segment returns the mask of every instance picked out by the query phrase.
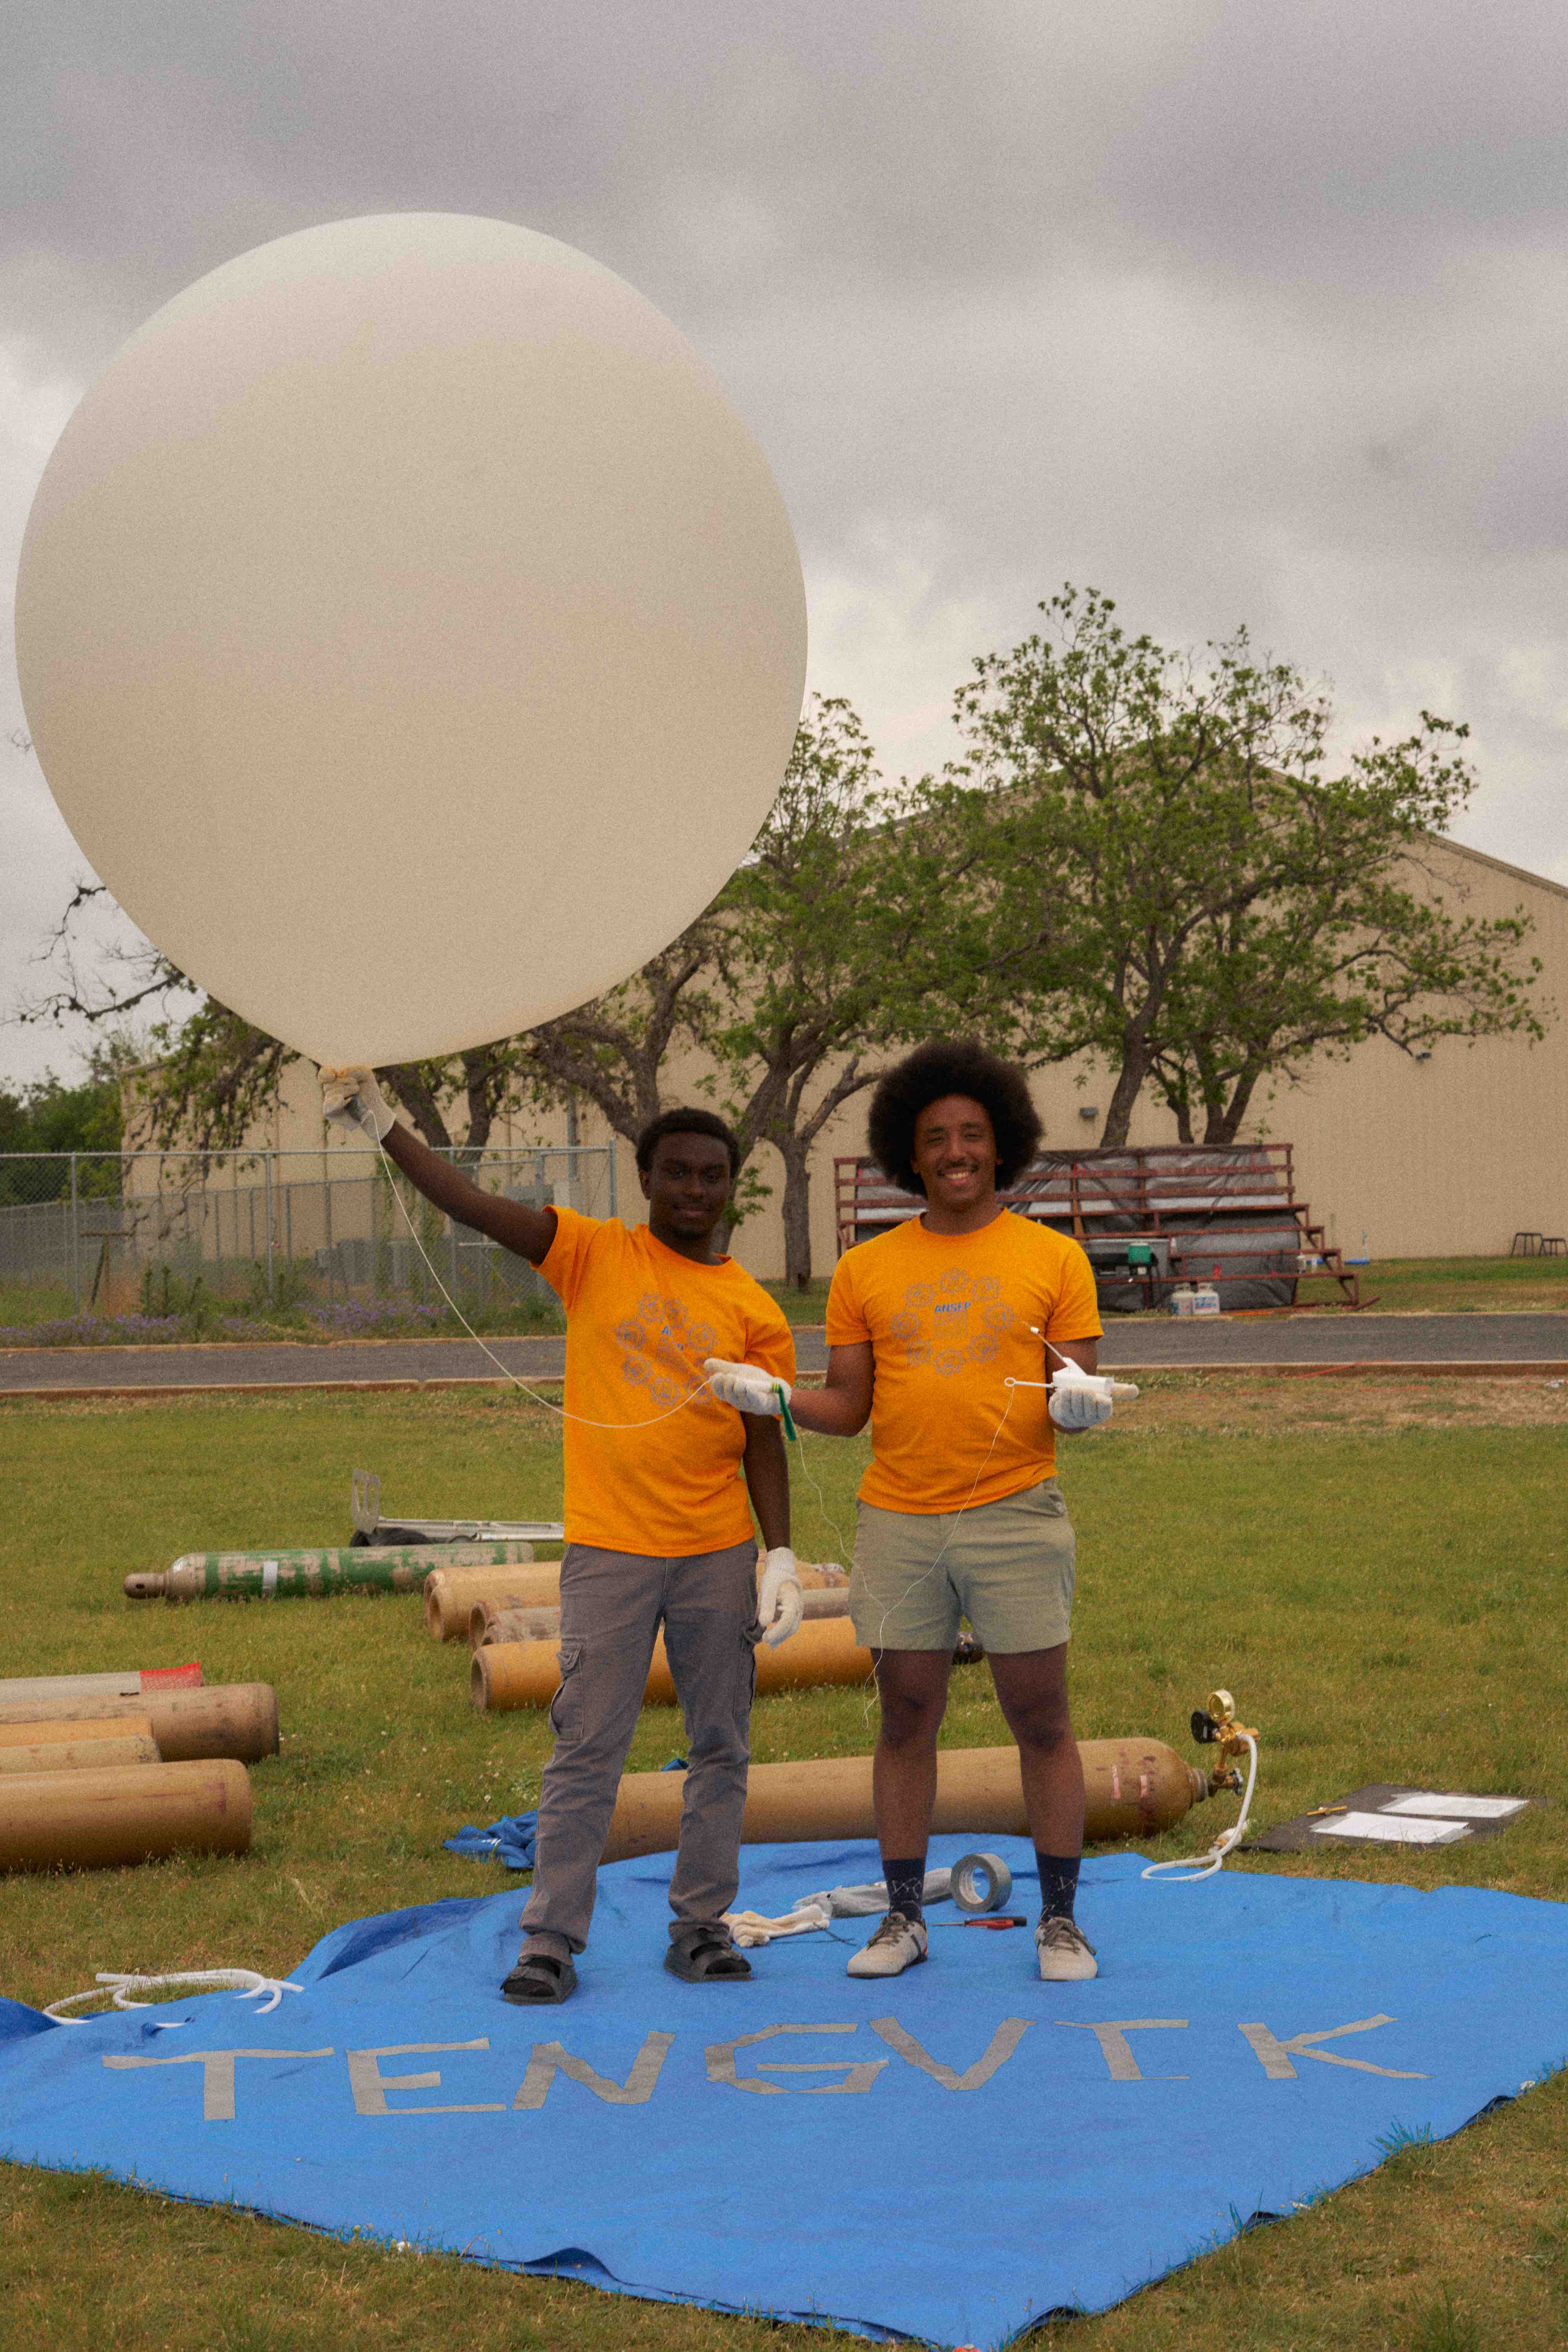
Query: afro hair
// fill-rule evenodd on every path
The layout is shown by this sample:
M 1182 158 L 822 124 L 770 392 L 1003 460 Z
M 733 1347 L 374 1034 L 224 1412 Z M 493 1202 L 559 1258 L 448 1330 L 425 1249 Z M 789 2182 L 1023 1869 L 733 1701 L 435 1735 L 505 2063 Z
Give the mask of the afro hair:
M 1023 1072 L 972 1039 L 936 1039 L 916 1050 L 887 1073 L 873 1093 L 868 1118 L 868 1144 L 873 1158 L 891 1181 L 908 1192 L 923 1195 L 926 1188 L 912 1165 L 916 1124 L 921 1113 L 933 1102 L 952 1095 L 979 1101 L 990 1118 L 996 1144 L 996 1185 L 1001 1192 L 1009 1189 L 1035 1158 L 1043 1130 Z

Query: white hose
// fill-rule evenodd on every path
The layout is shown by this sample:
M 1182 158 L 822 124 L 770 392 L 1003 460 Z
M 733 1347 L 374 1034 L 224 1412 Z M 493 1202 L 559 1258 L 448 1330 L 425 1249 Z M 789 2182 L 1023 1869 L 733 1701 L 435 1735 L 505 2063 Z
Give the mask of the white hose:
M 1225 1859 L 1239 1842 L 1247 1826 L 1258 1768 L 1258 1751 L 1255 1738 L 1242 1732 L 1249 1755 L 1249 1766 L 1240 1814 L 1235 1826 L 1216 1838 L 1205 1853 L 1196 1858 L 1179 1857 L 1148 1865 L 1141 1874 L 1143 1880 L 1161 1878 L 1170 1885 L 1190 1884 L 1205 1879 L 1221 1870 Z M 1165 1879 L 1165 1873 L 1182 1874 Z
M 89 2021 L 66 2013 L 80 2005 L 111 1994 L 113 2008 L 123 2010 L 153 2004 L 130 1998 L 133 1994 L 148 1994 L 165 1987 L 178 1987 L 197 1991 L 232 1990 L 241 2000 L 266 1996 L 254 2014 L 264 2015 L 278 2008 L 284 1991 L 298 1992 L 304 1989 L 287 1980 L 273 1979 L 247 1969 L 220 1969 L 152 1975 L 100 1971 L 93 1988 L 53 2003 L 41 2013 L 60 2023 L 82 2023 Z

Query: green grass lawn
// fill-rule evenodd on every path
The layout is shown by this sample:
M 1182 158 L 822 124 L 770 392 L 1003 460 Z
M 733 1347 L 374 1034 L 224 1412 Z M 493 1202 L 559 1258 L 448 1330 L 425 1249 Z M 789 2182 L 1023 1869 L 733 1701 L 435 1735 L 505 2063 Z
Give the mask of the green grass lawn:
M 1362 1297 L 1386 1312 L 1535 1312 L 1568 1310 L 1568 1258 L 1494 1258 L 1379 1259 L 1358 1270 Z
M 243 1964 L 283 1974 L 321 1934 L 354 1915 L 504 1885 L 501 1874 L 442 1852 L 451 1827 L 534 1802 L 549 1735 L 536 1717 L 477 1717 L 466 1705 L 467 1652 L 428 1640 L 415 1599 L 129 1606 L 120 1579 L 194 1549 L 344 1539 L 350 1469 L 379 1469 L 389 1507 L 416 1514 L 555 1515 L 560 1499 L 557 1432 L 536 1405 L 492 1394 L 94 1405 L 0 1404 L 0 1583 L 13 1673 L 202 1661 L 207 1680 L 268 1679 L 280 1693 L 284 1752 L 253 1769 L 257 1839 L 250 1856 L 7 1881 L 0 1911 L 0 1992 L 39 2004 L 90 1984 L 95 1970 Z M 1407 1391 L 1398 1412 L 1363 1383 L 1203 1383 L 1165 1378 L 1064 1465 L 1080 1544 L 1074 1700 L 1079 1736 L 1151 1731 L 1190 1756 L 1185 1717 L 1214 1683 L 1226 1683 L 1264 1736 L 1257 1819 L 1279 1818 L 1373 1779 L 1526 1791 L 1550 1800 L 1493 1843 L 1423 1852 L 1250 1859 L 1242 1867 L 1505 1888 L 1568 1900 L 1568 1660 L 1563 1641 L 1568 1402 L 1542 1392 L 1536 1425 L 1491 1425 L 1473 1381 L 1458 1423 L 1441 1383 Z M 533 2346 L 702 2352 L 778 2341 L 783 2329 L 319 2239 L 308 2232 L 83 2179 L 0 2167 L 0 2304 L 16 2343 L 234 2352 L 460 2343 L 467 2352 Z M 1258 2231 L 1106 2315 L 1060 2331 L 1081 2352 L 1486 2347 L 1556 2352 L 1568 2338 L 1568 2077 L 1559 2077 L 1447 2144 L 1409 2153 L 1288 2223 Z M 865 1750 L 874 1717 L 857 1692 L 760 1700 L 752 1745 L 760 1760 Z M 860 1446 L 809 1440 L 795 1489 L 801 1555 L 847 1559 Z M 944 1738 L 962 1747 L 1005 1737 L 983 1666 L 959 1677 Z M 660 1765 L 680 1742 L 673 1712 L 645 1712 L 631 1766 Z M 1196 1852 L 1235 1814 L 1221 1799 L 1147 1850 Z
M 763 1286 L 777 1302 L 793 1327 L 818 1327 L 824 1322 L 831 1276 L 823 1276 L 813 1279 L 805 1288 L 781 1280 L 765 1282 Z

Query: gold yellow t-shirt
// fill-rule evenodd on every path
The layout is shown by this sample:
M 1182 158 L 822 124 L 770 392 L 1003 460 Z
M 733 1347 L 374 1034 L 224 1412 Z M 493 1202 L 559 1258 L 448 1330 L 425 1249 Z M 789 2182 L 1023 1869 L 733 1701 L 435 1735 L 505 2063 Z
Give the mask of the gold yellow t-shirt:
M 873 1457 L 858 1491 L 865 1503 L 908 1513 L 934 1514 L 994 1501 L 1035 1485 L 1054 1473 L 1054 1433 L 1043 1388 L 1006 1388 L 1006 1378 L 1040 1382 L 1049 1376 L 1044 1337 L 1059 1344 L 1100 1337 L 1092 1270 L 1078 1243 L 1005 1210 L 980 1232 L 965 1235 L 935 1235 L 917 1218 L 848 1251 L 837 1265 L 827 1303 L 826 1334 L 829 1348 L 869 1341 L 874 1350 Z
M 795 1359 L 789 1326 L 776 1304 L 732 1258 L 700 1265 L 664 1245 L 647 1229 L 557 1209 L 557 1234 L 539 1270 L 561 1298 L 567 1316 L 564 1408 L 563 1437 L 566 1538 L 583 1545 L 666 1559 L 714 1550 L 752 1539 L 752 1523 L 741 1470 L 746 1432 L 740 1414 L 702 1390 L 704 1360 L 710 1356 L 752 1362 L 793 1383 Z

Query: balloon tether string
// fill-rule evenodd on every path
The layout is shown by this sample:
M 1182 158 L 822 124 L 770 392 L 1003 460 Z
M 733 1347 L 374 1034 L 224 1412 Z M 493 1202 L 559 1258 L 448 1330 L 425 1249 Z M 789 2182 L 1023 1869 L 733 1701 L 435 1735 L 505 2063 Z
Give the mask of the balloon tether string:
M 501 1373 L 522 1393 L 562 1419 L 585 1426 L 621 1432 L 650 1427 L 693 1404 L 712 1383 L 705 1378 L 672 1408 L 640 1421 L 626 1423 L 604 1422 L 571 1412 L 534 1391 L 501 1360 L 473 1328 L 447 1290 L 426 1248 L 395 1181 L 395 1165 L 370 1122 L 361 1121 L 374 1137 L 390 1190 L 416 1248 L 437 1290 L 462 1328 Z

